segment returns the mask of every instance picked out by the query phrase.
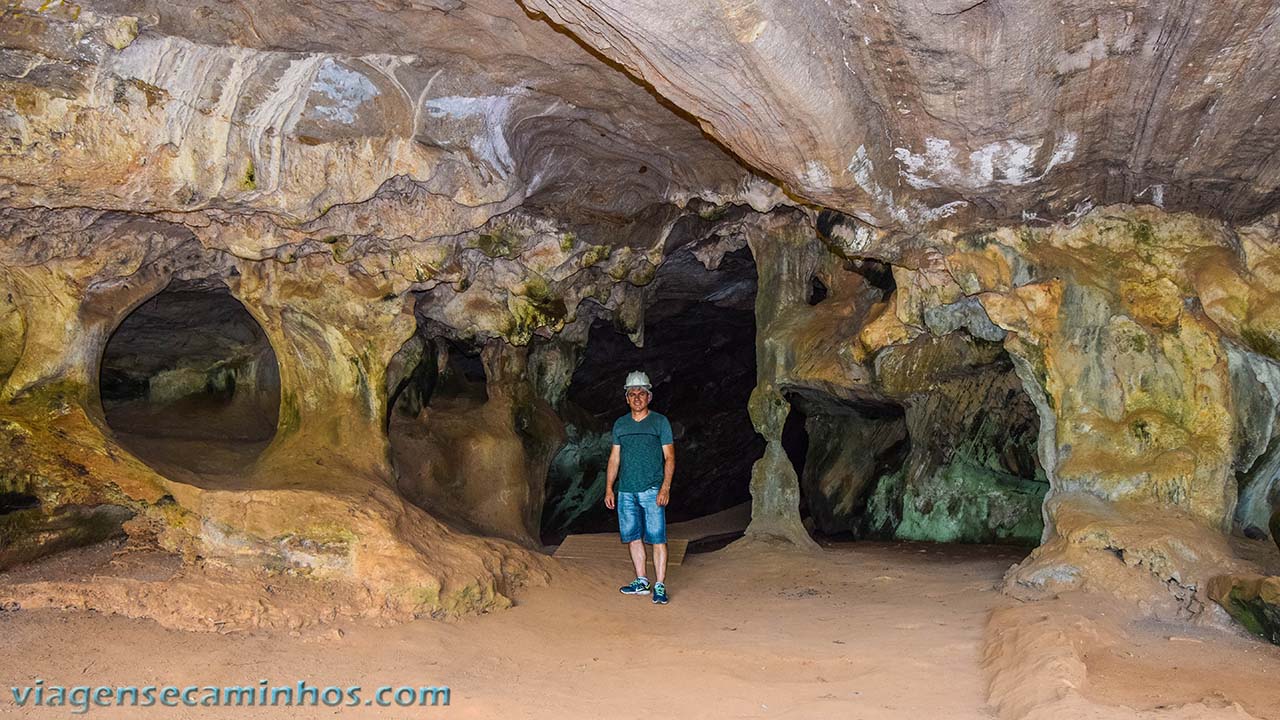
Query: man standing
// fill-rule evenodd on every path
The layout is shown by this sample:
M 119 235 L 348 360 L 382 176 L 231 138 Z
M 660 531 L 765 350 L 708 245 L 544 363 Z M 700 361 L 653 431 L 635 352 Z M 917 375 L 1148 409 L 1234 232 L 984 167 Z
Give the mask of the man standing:
M 652 397 L 650 381 L 644 372 L 629 373 L 625 386 L 625 397 L 631 412 L 614 422 L 612 448 L 607 468 L 605 503 L 608 508 L 618 510 L 621 541 L 628 544 L 637 578 L 619 590 L 625 594 L 641 595 L 651 593 L 654 604 L 667 604 L 668 598 L 664 582 L 667 560 L 665 507 L 668 503 L 675 463 L 672 429 L 667 417 L 648 409 Z M 652 588 L 645 574 L 646 558 L 645 541 L 653 546 L 656 577 Z M 614 490 L 615 482 L 620 480 L 616 499 Z

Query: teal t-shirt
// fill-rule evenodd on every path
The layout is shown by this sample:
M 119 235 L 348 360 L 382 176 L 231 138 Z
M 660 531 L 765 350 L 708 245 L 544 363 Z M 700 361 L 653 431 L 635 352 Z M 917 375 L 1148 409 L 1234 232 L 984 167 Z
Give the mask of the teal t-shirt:
M 641 422 L 634 421 L 629 413 L 619 418 L 613 425 L 612 436 L 613 444 L 620 446 L 619 492 L 641 492 L 660 485 L 663 481 L 664 469 L 663 446 L 673 444 L 673 436 L 670 423 L 664 415 L 651 411 Z

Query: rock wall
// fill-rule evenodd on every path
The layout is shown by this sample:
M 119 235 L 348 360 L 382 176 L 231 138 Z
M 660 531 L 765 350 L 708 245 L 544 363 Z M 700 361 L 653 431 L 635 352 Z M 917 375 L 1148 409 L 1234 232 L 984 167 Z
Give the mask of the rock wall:
M 806 418 L 807 442 L 802 483 L 804 503 L 816 529 L 826 533 L 852 532 L 855 537 L 981 542 L 1038 542 L 1042 499 L 1049 486 L 1035 459 L 1038 417 L 998 339 L 1003 335 L 974 308 L 929 313 L 930 329 L 871 350 L 856 340 L 892 308 L 895 282 L 884 264 L 845 256 L 836 244 L 822 242 L 808 223 L 792 219 L 793 243 L 753 241 L 762 277 L 758 315 L 760 344 L 772 363 L 760 369 L 770 381 L 761 387 L 799 405 Z M 799 501 L 770 511 L 796 517 Z M 774 471 L 787 488 L 787 467 Z
M 950 332 L 940 337 L 922 336 L 906 346 L 892 346 L 874 357 L 876 383 L 905 406 L 905 426 L 912 445 L 903 467 L 881 482 L 869 509 L 872 527 L 891 527 L 895 538 L 949 542 L 1020 542 L 1033 545 L 1039 542 L 1043 528 L 1041 509 L 1049 485 L 1035 457 L 1039 423 L 1036 410 L 1012 370 L 1012 364 L 999 345 L 961 332 Z
M 160 219 L 89 211 L 7 211 L 5 230 L 5 431 L 15 452 L 5 469 L 4 492 L 40 503 L 6 515 L 10 536 L 29 543 L 14 559 L 60 546 L 30 525 L 75 526 L 87 508 L 112 507 L 107 533 L 132 513 L 126 528 L 174 550 L 230 567 L 277 566 L 359 587 L 392 613 L 455 611 L 501 605 L 508 587 L 537 577 L 541 561 L 512 545 L 462 535 L 459 529 L 536 545 L 548 468 L 564 440 L 566 390 L 593 323 L 607 318 L 641 337 L 646 305 L 641 291 L 666 259 L 679 209 L 651 213 L 648 239 L 635 224 L 632 245 L 608 246 L 528 212 L 507 214 L 472 232 L 432 239 L 323 238 L 276 248 L 267 258 L 237 254 L 262 239 L 225 246 L 229 226 L 188 227 Z M 803 500 L 818 529 L 941 541 L 1027 541 L 1043 532 L 1041 547 L 1008 577 L 1015 592 L 1039 592 L 1070 586 L 1133 588 L 1127 578 L 1146 578 L 1187 607 L 1192 591 L 1223 569 L 1245 568 L 1224 541 L 1234 519 L 1262 531 L 1274 493 L 1276 330 L 1272 308 L 1277 268 L 1270 221 L 1242 229 L 1149 208 L 1111 207 L 1069 224 L 1006 226 L 970 233 L 932 232 L 875 260 L 851 251 L 850 220 L 792 212 L 722 214 L 682 239 L 713 264 L 746 246 L 755 262 L 756 384 L 747 407 L 766 448 L 751 472 L 752 538 L 812 544 L 799 512 Z M 189 482 L 156 474 L 114 441 L 98 402 L 98 363 L 108 337 L 124 317 L 175 279 L 223 283 L 255 318 L 279 359 L 280 411 L 275 437 L 249 470 L 228 480 Z M 443 367 L 421 335 L 425 327 L 442 341 L 483 346 L 484 399 L 435 404 L 428 366 Z M 430 438 L 414 465 L 391 461 L 389 400 L 413 386 L 416 426 Z M 809 451 L 803 477 L 795 472 L 783 446 L 783 429 L 793 403 L 808 416 Z
M 6 212 L 2 262 L 10 325 L 22 331 L 2 338 L 9 367 L 3 392 L 6 454 L 2 492 L 38 500 L 38 506 L 5 513 L 5 558 L 22 559 L 104 536 L 100 525 L 137 515 L 127 528 L 136 541 L 150 539 L 195 561 L 254 572 L 270 567 L 351 588 L 357 598 L 348 611 L 394 618 L 504 606 L 511 588 L 541 579 L 543 561 L 509 544 L 463 535 L 446 527 L 397 493 L 387 440 L 388 366 L 415 329 L 415 291 L 428 294 L 442 282 L 453 281 L 472 321 L 459 331 L 498 340 L 488 358 L 493 398 L 511 428 L 531 421 L 531 435 L 541 439 L 530 464 L 544 468 L 555 443 L 555 421 L 526 411 L 540 402 L 523 378 L 523 349 L 510 344 L 573 322 L 582 297 L 596 297 L 601 308 L 623 302 L 609 290 L 649 265 L 641 253 L 592 251 L 591 244 L 558 230 L 505 235 L 518 243 L 490 256 L 490 233 L 475 233 L 431 243 L 321 240 L 277 248 L 269 259 L 237 255 L 245 245 L 221 246 L 225 228 L 190 228 L 160 220 L 88 211 Z M 251 468 L 217 482 L 160 476 L 114 440 L 98 401 L 98 365 L 107 339 L 125 316 L 176 278 L 224 283 L 252 315 L 271 343 L 279 363 L 280 411 L 274 439 Z M 523 496 L 498 498 L 505 528 L 524 543 L 536 531 L 543 469 L 514 476 L 530 484 Z M 448 317 L 454 307 L 431 296 L 422 312 Z M 560 282 L 572 305 L 550 295 Z M 506 282 L 515 272 L 526 279 L 514 286 Z M 106 517 L 84 510 L 105 507 Z
M 1074 1 L 1048 8 L 999 0 L 856 3 L 766 0 L 738 8 L 705 1 L 544 0 L 271 6 L 116 0 L 53 4 L 22 0 L 6 8 L 0 30 L 0 385 L 0 564 L 121 532 L 225 569 L 300 573 L 350 590 L 348 610 L 399 617 L 504 606 L 510 588 L 542 578 L 546 561 L 519 547 L 536 543 L 548 464 L 573 419 L 576 458 L 599 451 L 599 431 L 574 418 L 566 399 L 593 324 L 605 323 L 642 345 L 650 291 L 666 290 L 659 267 L 683 268 L 685 247 L 707 269 L 747 247 L 756 266 L 754 391 L 744 400 L 762 457 L 702 454 L 751 466 L 752 537 L 814 547 L 800 515 L 802 501 L 818 529 L 944 540 L 1028 540 L 1043 526 L 1040 548 L 1008 577 L 1010 590 L 1035 594 L 1069 586 L 1169 595 L 1184 610 L 1211 574 L 1250 567 L 1233 557 L 1225 533 L 1276 534 L 1280 378 L 1280 217 L 1276 212 L 1275 8 L 1266 3 L 1160 5 Z M 124 317 L 175 281 L 227 289 L 253 317 L 277 358 L 280 400 L 271 442 L 247 468 L 219 476 L 169 476 L 139 461 L 105 422 L 99 380 L 104 345 Z M 428 338 L 484 350 L 485 400 L 434 406 Z M 393 459 L 391 399 L 403 396 L 426 446 L 415 466 Z M 797 474 L 783 444 L 792 404 L 807 414 L 809 463 Z M 745 298 L 737 280 L 696 286 L 700 302 Z M 586 468 L 562 493 L 594 503 Z
M 142 2 L 14 3 L 0 34 L 3 138 L 0 159 L 6 205 L 214 214 L 229 208 L 263 212 L 287 220 L 281 232 L 438 235 L 471 229 L 525 202 L 555 205 L 570 197 L 582 213 L 628 217 L 652 203 L 704 193 L 733 195 L 747 173 L 691 126 L 621 74 L 595 72 L 596 59 L 578 44 L 507 2 L 449 3 L 447 8 L 361 8 L 332 4 L 288 11 L 255 7 L 251 23 L 234 8 Z M 348 207 L 377 197 L 382 200 L 375 215 Z
M 803 221 L 777 218 L 746 233 L 761 269 L 760 339 L 761 377 L 752 406 L 758 429 L 774 442 L 759 466 L 753 494 L 760 533 L 800 541 L 794 475 L 777 442 L 790 399 L 805 405 L 811 455 L 805 461 L 805 495 L 816 527 L 867 532 L 876 526 L 910 538 L 1042 541 L 1041 547 L 1009 576 L 1011 590 L 1030 593 L 1070 586 L 1120 588 L 1142 595 L 1167 586 L 1176 605 L 1193 607 L 1192 596 L 1210 577 L 1241 565 L 1225 541 L 1237 516 L 1256 536 L 1273 513 L 1275 415 L 1272 287 L 1276 280 L 1272 220 L 1241 228 L 1148 207 L 1115 206 L 1094 211 L 1071 223 L 995 227 L 962 235 L 947 231 L 916 236 L 912 243 L 883 246 L 847 221 L 818 220 L 819 239 Z M 893 286 L 877 288 L 852 263 L 868 256 L 892 261 Z M 901 467 L 869 474 L 904 428 L 911 444 Z
M 881 228 L 969 227 L 994 218 L 1013 223 L 1024 211 L 1055 218 L 1096 203 L 1140 202 L 1232 219 L 1251 219 L 1270 211 L 1280 165 L 1264 159 L 1277 143 L 1278 120 L 1265 107 L 1280 85 L 1269 45 L 1275 41 L 1276 6 L 1242 0 L 1206 5 L 1151 4 L 1129 0 L 1032 4 L 1002 0 L 892 0 L 835 4 L 818 0 L 767 0 L 729 8 L 713 0 L 529 0 L 526 4 L 650 85 L 751 166 L 760 168 L 807 202 L 849 213 Z
M 1236 458 L 1248 426 L 1234 420 L 1243 398 L 1233 390 L 1230 355 L 1242 353 L 1265 365 L 1275 361 L 1268 339 L 1275 334 L 1270 315 L 1255 310 L 1267 306 L 1275 277 L 1268 242 L 1259 241 L 1269 222 L 1239 230 L 1186 215 L 1166 215 L 1153 208 L 1112 207 L 1095 211 L 1074 224 L 997 229 L 960 236 L 945 232 L 925 238 L 896 261 L 898 284 L 895 302 L 864 329 L 859 342 L 872 353 L 929 332 L 929 310 L 978 303 L 995 328 L 1040 416 L 1039 457 L 1051 487 L 1046 503 L 1044 544 L 1009 579 L 1025 589 L 1087 584 L 1095 573 L 1103 585 L 1115 583 L 1114 566 L 1135 566 L 1181 590 L 1181 598 L 1234 562 L 1224 539 L 1237 504 Z
M 484 401 L 464 397 L 434 398 L 409 417 L 392 417 L 391 436 L 398 488 L 409 501 L 444 518 L 453 520 L 472 532 L 509 539 L 529 547 L 540 548 L 540 524 L 549 465 L 566 438 L 562 423 L 549 404 L 535 393 L 527 371 L 528 349 L 498 341 L 487 344 L 482 353 L 486 376 Z

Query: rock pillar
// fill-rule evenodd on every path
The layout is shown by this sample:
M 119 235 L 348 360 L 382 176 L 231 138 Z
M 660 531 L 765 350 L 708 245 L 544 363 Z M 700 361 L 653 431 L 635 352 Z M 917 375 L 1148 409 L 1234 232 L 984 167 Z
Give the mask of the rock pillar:
M 750 398 L 749 407 L 752 423 L 767 442 L 764 456 L 753 465 L 751 481 L 752 518 L 747 530 L 747 538 L 783 540 L 802 547 L 817 548 L 802 524 L 799 511 L 800 495 L 799 479 L 782 446 L 782 434 L 790 406 L 779 385 L 787 368 L 794 366 L 793 349 L 783 342 L 774 327 L 792 307 L 805 304 L 811 269 L 806 257 L 817 243 L 813 232 L 799 215 L 767 216 L 761 226 L 748 228 L 748 243 L 757 264 L 758 284 L 755 309 L 756 332 L 757 385 Z
M 270 484 L 281 469 L 326 462 L 325 458 L 390 482 L 387 439 L 384 426 L 387 409 L 386 371 L 393 355 L 414 332 L 415 322 L 403 296 L 377 277 L 354 274 L 326 254 L 303 256 L 290 265 L 273 261 L 242 261 L 232 291 L 264 328 L 280 363 L 281 405 L 276 437 L 259 462 L 259 478 Z

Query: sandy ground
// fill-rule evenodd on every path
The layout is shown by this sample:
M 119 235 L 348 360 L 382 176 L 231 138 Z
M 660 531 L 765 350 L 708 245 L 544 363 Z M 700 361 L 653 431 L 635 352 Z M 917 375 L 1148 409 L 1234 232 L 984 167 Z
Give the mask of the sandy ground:
M 7 688 L 44 679 L 47 685 L 254 684 L 263 678 L 282 685 L 304 680 L 313 685 L 449 685 L 451 706 L 388 710 L 373 707 L 238 709 L 235 717 L 310 717 L 605 718 L 878 718 L 989 718 L 979 658 L 986 613 L 1003 598 L 993 590 L 1002 573 L 1020 554 L 1009 549 L 863 544 L 838 547 L 820 555 L 734 549 L 692 556 L 669 579 L 672 604 L 655 607 L 647 597 L 620 596 L 616 587 L 627 579 L 627 569 L 584 566 L 568 569 L 548 587 L 529 591 L 512 610 L 455 621 L 421 621 L 388 629 L 343 624 L 309 638 L 267 633 L 220 635 L 167 631 L 150 622 L 86 613 L 23 610 L 0 613 L 0 634 L 7 648 L 0 662 L 5 691 L 0 714 L 64 718 L 67 710 L 16 708 Z M 225 709 L 91 709 L 103 717 L 227 718 Z
M 1045 616 L 1089 616 L 1089 630 L 1071 637 L 1090 672 L 1084 695 L 1093 702 L 1150 710 L 1203 700 L 1216 707 L 1236 702 L 1254 717 L 1280 720 L 1280 648 L 1221 631 L 1128 620 L 1093 596 L 1022 605 L 995 590 L 1004 571 L 1023 554 L 1013 548 L 863 543 L 830 545 L 820 555 L 738 544 L 717 552 L 689 555 L 668 579 L 673 601 L 664 607 L 616 592 L 629 570 L 595 563 L 566 563 L 549 587 L 526 590 L 511 610 L 451 621 L 425 620 L 385 629 L 345 621 L 296 636 L 282 632 L 213 634 L 166 630 L 151 622 L 90 613 L 43 610 L 0 611 L 2 641 L 0 716 L 69 717 L 68 708 L 17 708 L 8 688 L 17 685 L 202 685 L 308 684 L 364 687 L 365 696 L 381 685 L 449 686 L 451 703 L 446 707 L 141 708 L 91 709 L 86 715 L 115 718 L 415 718 L 853 718 L 993 718 L 981 656 L 988 617 L 1000 607 Z M 113 548 L 102 546 L 59 556 L 23 571 L 57 575 L 103 571 Z
M 1089 644 L 1082 655 L 1089 670 L 1086 697 L 1104 704 L 1124 705 L 1142 710 L 1155 710 L 1198 702 L 1215 705 L 1237 702 L 1251 715 L 1268 720 L 1280 720 L 1280 648 L 1245 636 L 1226 635 L 1213 629 L 1195 628 L 1147 620 L 1128 624 L 1119 630 L 1122 642 Z

